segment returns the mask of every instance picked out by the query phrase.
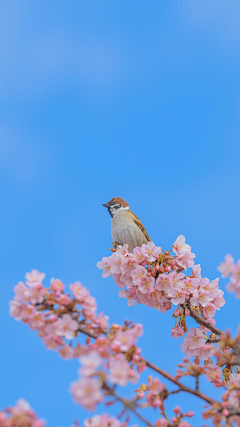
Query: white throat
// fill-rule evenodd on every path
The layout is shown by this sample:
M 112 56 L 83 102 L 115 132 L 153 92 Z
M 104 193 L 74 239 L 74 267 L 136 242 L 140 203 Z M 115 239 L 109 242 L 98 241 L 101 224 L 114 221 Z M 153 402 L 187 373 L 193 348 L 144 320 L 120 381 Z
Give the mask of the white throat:
M 116 208 L 112 207 L 112 209 L 110 206 L 110 213 L 112 218 L 115 217 L 122 215 L 125 212 L 130 211 L 130 207 L 128 206 L 126 207 L 122 207 Z

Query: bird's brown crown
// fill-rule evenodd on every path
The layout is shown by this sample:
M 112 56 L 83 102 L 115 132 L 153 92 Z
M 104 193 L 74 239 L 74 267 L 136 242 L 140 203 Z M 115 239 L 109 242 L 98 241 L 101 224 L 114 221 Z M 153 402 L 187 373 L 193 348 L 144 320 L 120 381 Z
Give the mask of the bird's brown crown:
M 115 203 L 120 204 L 124 207 L 130 206 L 129 205 L 124 199 L 119 197 L 116 197 L 114 198 L 109 201 L 109 204 L 113 204 Z

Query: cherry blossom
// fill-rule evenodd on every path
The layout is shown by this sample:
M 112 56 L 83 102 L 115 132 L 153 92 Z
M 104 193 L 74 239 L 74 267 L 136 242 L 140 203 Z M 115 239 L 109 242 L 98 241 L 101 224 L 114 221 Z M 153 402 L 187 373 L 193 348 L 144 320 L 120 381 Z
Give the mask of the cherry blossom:
M 76 403 L 80 404 L 85 408 L 91 411 L 95 410 L 97 404 L 101 402 L 103 399 L 102 386 L 102 382 L 97 378 L 92 378 L 84 377 L 71 384 L 70 390 Z
M 90 376 L 95 373 L 102 361 L 101 357 L 100 357 L 98 352 L 93 350 L 86 355 L 81 356 L 79 359 L 82 365 L 83 365 L 80 369 L 79 373 L 83 376 Z
M 45 273 L 40 273 L 38 270 L 34 269 L 29 273 L 25 273 L 27 274 L 25 276 L 27 285 L 31 286 L 30 287 L 38 285 L 41 285 L 45 277 Z
M 142 325 L 126 321 L 123 325 L 109 324 L 108 316 L 101 312 L 97 315 L 97 304 L 95 299 L 80 282 L 75 282 L 68 287 L 62 283 L 60 279 L 51 278 L 49 290 L 42 285 L 45 274 L 33 269 L 31 273 L 26 273 L 26 282 L 19 282 L 15 287 L 14 300 L 10 302 L 10 314 L 17 320 L 21 320 L 38 333 L 47 349 L 58 351 L 60 356 L 66 360 L 78 358 L 80 363 L 79 378 L 71 384 L 70 390 L 75 401 L 91 412 L 95 410 L 98 404 L 104 401 L 108 406 L 120 402 L 124 408 L 119 419 L 106 414 L 93 416 L 84 421 L 85 427 L 96 427 L 100 426 L 113 427 L 127 427 L 129 420 L 129 411 L 138 414 L 138 400 L 145 399 L 142 408 L 152 408 L 158 412 L 154 426 L 192 427 L 185 418 L 194 416 L 192 411 L 183 413 L 178 405 L 173 408 L 173 416 L 168 418 L 165 401 L 168 395 L 191 390 L 178 381 L 185 376 L 192 376 L 196 382 L 196 387 L 191 393 L 203 398 L 204 394 L 198 391 L 199 376 L 204 375 L 217 388 L 224 387 L 226 391 L 221 402 L 214 403 L 207 397 L 203 399 L 211 406 L 204 413 L 205 419 L 210 418 L 216 426 L 227 420 L 240 425 L 239 385 L 240 371 L 237 367 L 240 331 L 235 339 L 231 338 L 230 333 L 221 331 L 215 325 L 215 314 L 225 303 L 218 279 L 211 280 L 201 276 L 201 266 L 194 264 L 195 255 L 191 252 L 191 248 L 185 241 L 185 237 L 181 235 L 176 240 L 171 251 L 164 252 L 152 242 L 137 248 L 130 254 L 126 245 L 117 247 L 114 253 L 97 264 L 104 272 L 104 277 L 111 276 L 119 288 L 119 296 L 126 299 L 129 306 L 139 303 L 164 313 L 172 309 L 171 336 L 183 340 L 180 348 L 192 361 L 184 357 L 175 377 L 168 374 L 161 374 L 180 389 L 168 390 L 167 386 L 157 377 L 148 376 L 148 382 L 140 385 L 136 392 L 136 398 L 130 401 L 126 397 L 124 392 L 121 396 L 121 388 L 130 383 L 137 384 L 144 369 L 152 369 L 159 374 L 164 371 L 144 359 L 137 342 L 143 331 Z M 240 292 L 240 261 L 235 265 L 230 255 L 219 268 L 226 278 L 229 273 L 232 288 L 236 293 Z M 10 415 L 3 411 L 0 415 L 0 425 L 4 427 L 13 427 L 12 423 L 5 424 Z M 41 421 L 36 420 L 29 427 L 42 427 Z M 195 327 L 191 327 L 190 320 L 196 322 Z
M 75 333 L 75 332 L 78 328 L 78 322 L 72 319 L 72 317 L 68 314 L 64 314 L 62 318 L 58 319 L 55 326 L 57 335 L 66 337 L 67 339 L 71 339 L 74 337 Z

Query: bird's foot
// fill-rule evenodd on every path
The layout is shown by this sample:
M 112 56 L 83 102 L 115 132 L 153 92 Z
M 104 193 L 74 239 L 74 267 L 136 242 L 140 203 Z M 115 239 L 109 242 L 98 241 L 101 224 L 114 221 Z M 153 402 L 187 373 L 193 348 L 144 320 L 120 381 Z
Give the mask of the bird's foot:
M 117 248 L 117 246 L 120 244 L 116 242 L 112 242 L 113 248 L 111 248 L 109 249 L 113 252 L 116 252 Z

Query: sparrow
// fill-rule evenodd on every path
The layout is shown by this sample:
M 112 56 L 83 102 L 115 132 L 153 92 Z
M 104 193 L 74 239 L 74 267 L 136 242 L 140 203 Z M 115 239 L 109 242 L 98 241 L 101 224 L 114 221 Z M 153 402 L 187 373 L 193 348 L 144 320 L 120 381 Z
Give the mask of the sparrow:
M 107 203 L 102 205 L 107 208 L 111 216 L 111 232 L 114 246 L 128 244 L 129 252 L 133 252 L 134 247 L 140 247 L 144 244 L 146 244 L 151 241 L 151 240 L 145 228 L 139 218 L 130 210 L 130 206 L 124 199 L 119 197 L 115 197 Z

